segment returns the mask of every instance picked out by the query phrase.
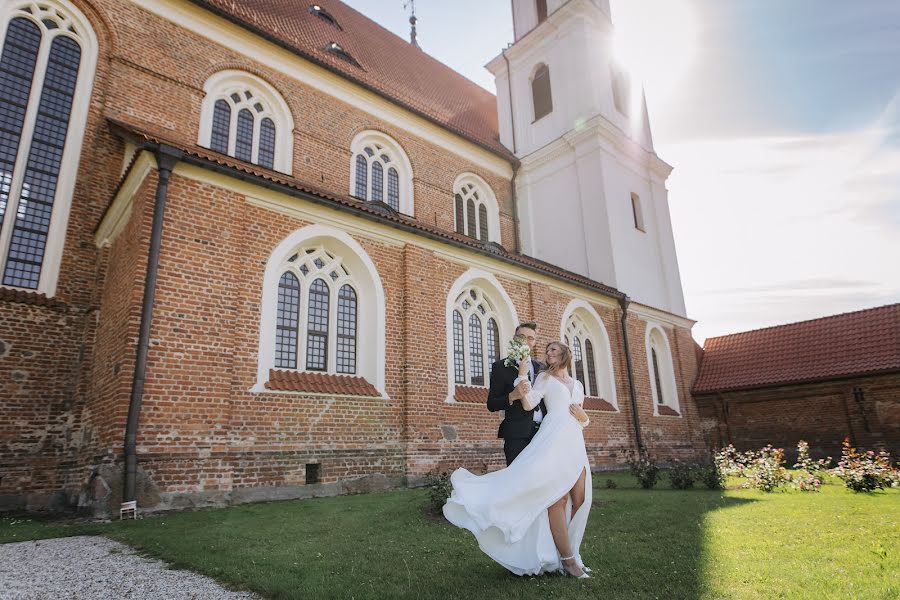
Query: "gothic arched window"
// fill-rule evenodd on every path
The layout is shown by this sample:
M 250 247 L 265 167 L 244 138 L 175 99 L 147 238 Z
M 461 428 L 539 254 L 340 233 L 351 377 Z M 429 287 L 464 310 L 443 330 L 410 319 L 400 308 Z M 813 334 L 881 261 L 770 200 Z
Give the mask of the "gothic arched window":
M 616 408 L 617 404 L 610 344 L 605 327 L 596 311 L 586 303 L 579 301 L 573 301 L 564 313 L 565 320 L 562 332 L 563 339 L 572 351 L 573 365 L 573 376 L 582 383 L 586 396 L 600 398 Z
M 0 214 L 0 272 L 2 285 L 40 291 L 51 296 L 55 291 L 65 234 L 96 61 L 97 43 L 90 25 L 81 13 L 67 2 L 14 2 L 4 10 L 7 20 L 0 55 Z
M 351 148 L 354 157 L 351 172 L 351 194 L 361 200 L 384 202 L 396 211 L 413 215 L 412 190 L 412 175 L 408 159 L 398 144 L 392 139 L 377 132 L 363 132 L 354 139 Z
M 659 325 L 648 324 L 646 339 L 646 353 L 655 415 L 665 414 L 672 416 L 679 416 L 679 405 L 673 360 L 666 334 Z
M 358 318 L 358 297 L 353 278 L 339 257 L 322 247 L 300 249 L 285 262 L 279 284 L 277 310 L 277 328 L 275 358 L 275 368 L 298 369 L 301 364 L 304 370 L 348 374 L 357 374 Z
M 211 77 L 204 87 L 206 94 L 201 109 L 200 145 L 243 161 L 287 173 L 291 173 L 293 140 L 293 121 L 286 103 L 281 96 L 272 86 L 255 76 L 239 71 L 223 71 Z
M 479 178 L 472 174 L 464 174 L 456 179 L 454 186 L 454 224 L 456 232 L 483 241 L 490 241 L 499 242 L 499 213 L 496 200 L 487 185 Z
M 458 296 L 454 304 L 453 319 L 454 383 L 462 385 L 485 386 L 493 363 L 500 358 L 500 337 L 496 311 L 493 304 L 478 287 L 468 287 Z

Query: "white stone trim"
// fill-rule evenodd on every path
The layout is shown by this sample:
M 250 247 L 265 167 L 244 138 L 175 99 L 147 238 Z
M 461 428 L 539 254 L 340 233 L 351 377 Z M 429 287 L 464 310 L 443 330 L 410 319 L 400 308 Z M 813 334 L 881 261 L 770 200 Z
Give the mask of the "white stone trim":
M 361 154 L 365 157 L 367 165 L 366 181 L 367 191 L 367 200 L 371 201 L 372 171 L 372 166 L 376 159 L 383 165 L 383 181 L 384 189 L 382 201 L 387 204 L 388 168 L 396 167 L 398 171 L 399 187 L 399 211 L 413 217 L 415 207 L 414 198 L 413 172 L 410 160 L 400 144 L 388 135 L 375 130 L 366 130 L 356 135 L 351 142 L 350 188 L 349 195 L 356 198 L 356 178 L 357 174 L 356 157 Z M 364 150 L 367 146 L 377 145 L 383 153 L 389 157 L 390 163 L 385 163 L 376 157 L 369 157 Z
M 263 112 L 251 111 L 254 117 L 253 145 L 251 162 L 258 165 L 258 151 L 260 123 L 267 117 L 274 122 L 276 130 L 274 161 L 274 169 L 288 175 L 292 173 L 293 157 L 294 123 L 290 109 L 280 93 L 269 83 L 253 74 L 237 70 L 223 70 L 209 77 L 204 85 L 205 96 L 201 104 L 201 110 L 198 135 L 198 145 L 209 149 L 211 144 L 212 124 L 215 104 L 218 99 L 225 99 L 232 107 L 228 154 L 234 157 L 235 151 L 237 111 L 230 96 L 233 92 L 239 93 L 249 89 L 253 94 L 255 100 L 263 106 Z M 254 101 L 246 101 L 252 106 Z
M 116 194 L 103 217 L 95 233 L 94 239 L 98 248 L 111 245 L 128 223 L 131 213 L 134 195 L 151 171 L 157 167 L 155 156 L 150 151 L 142 151 L 135 161 L 126 179 L 122 181 Z
M 500 342 L 501 358 L 504 354 L 508 341 L 512 338 L 519 321 L 516 309 L 509 295 L 493 274 L 479 269 L 472 268 L 465 272 L 453 283 L 447 296 L 445 310 L 447 374 L 447 403 L 455 403 L 455 389 L 456 385 L 454 376 L 452 314 L 458 298 L 463 291 L 471 287 L 478 288 L 486 298 L 490 299 L 495 311 L 494 315 L 498 323 Z M 489 382 L 489 373 L 485 372 L 486 386 Z M 468 359 L 466 365 L 468 378 Z M 464 322 L 464 331 L 468 324 Z
M 468 207 L 467 206 L 466 197 L 462 192 L 462 187 L 471 183 L 479 194 L 479 200 L 475 202 L 476 218 L 476 231 L 480 231 L 480 217 L 478 213 L 479 205 L 484 203 L 488 217 L 488 241 L 501 243 L 499 204 L 491 187 L 485 180 L 476 174 L 469 172 L 465 172 L 457 176 L 453 184 L 454 206 L 454 223 L 458 232 L 458 226 L 456 222 L 455 195 L 459 192 L 463 197 L 463 232 L 466 228 Z
M 383 397 L 387 397 L 385 389 L 385 338 L 386 334 L 385 299 L 382 282 L 374 263 L 359 243 L 344 231 L 327 225 L 315 224 L 294 231 L 275 247 L 267 261 L 263 281 L 259 337 L 257 380 L 250 392 L 269 393 L 264 386 L 275 363 L 276 324 L 279 280 L 286 260 L 301 247 L 322 246 L 334 255 L 339 256 L 352 274 L 358 302 L 357 325 L 357 374 L 372 383 Z M 304 370 L 305 362 L 301 362 L 298 355 L 298 370 Z M 302 348 L 304 342 L 298 341 Z
M 58 179 L 38 286 L 35 291 L 50 297 L 55 297 L 75 182 L 77 176 L 96 67 L 99 45 L 96 35 L 88 19 L 76 6 L 67 0 L 42 0 L 41 2 L 27 1 L 16 2 L 6 6 L 0 16 L 0 46 L 5 42 L 9 23 L 15 17 L 25 17 L 36 23 L 42 30 L 42 39 L 32 83 L 31 94 L 19 146 L 3 230 L 0 234 L 0 278 L 4 269 L 14 221 L 15 205 L 18 198 L 31 145 L 50 47 L 49 39 L 61 35 L 69 36 L 78 41 L 81 48 L 81 57 Z M 55 18 L 64 22 L 67 26 L 49 31 L 36 15 L 51 16 L 41 7 L 50 7 Z M 35 14 L 24 13 L 18 9 L 28 6 Z M 75 28 L 76 34 L 68 32 L 68 24 Z
M 651 348 L 656 348 L 660 372 L 660 382 L 664 396 L 663 404 L 677 411 L 682 417 L 674 368 L 674 363 L 666 331 L 661 324 L 654 322 L 647 322 L 645 334 L 645 349 L 650 387 L 651 388 L 654 416 L 660 416 L 658 410 L 659 404 L 652 361 Z
M 655 321 L 676 327 L 681 327 L 690 330 L 697 321 L 665 311 L 632 301 L 628 306 L 628 312 L 636 315 L 646 321 Z
M 512 166 L 508 161 L 464 138 L 342 77 L 312 63 L 202 8 L 177 0 L 129 0 L 135 5 L 173 23 L 250 59 L 267 65 L 299 82 L 310 86 L 336 99 L 420 138 L 431 142 L 501 177 L 511 178 Z
M 602 319 L 593 306 L 581 299 L 576 298 L 570 301 L 563 313 L 560 325 L 560 340 L 564 340 L 571 321 L 577 316 L 585 326 L 592 342 L 596 375 L 600 380 L 597 385 L 600 397 L 610 403 L 618 412 L 619 406 L 617 401 L 616 380 L 613 365 L 611 345 L 609 336 Z M 582 351 L 586 353 L 586 347 L 582 346 Z

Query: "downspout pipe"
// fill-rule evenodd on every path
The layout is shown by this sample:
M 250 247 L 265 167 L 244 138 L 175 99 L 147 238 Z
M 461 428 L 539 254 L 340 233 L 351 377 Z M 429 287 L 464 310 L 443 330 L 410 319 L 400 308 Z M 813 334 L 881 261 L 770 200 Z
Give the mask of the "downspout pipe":
M 639 453 L 643 454 L 647 451 L 642 439 L 640 422 L 635 388 L 633 367 L 627 325 L 628 307 L 631 300 L 626 296 L 622 296 L 619 300 L 622 313 L 621 319 L 621 323 L 626 364 L 626 369 L 628 380 L 629 392 L 632 410 L 632 417 L 635 434 L 635 438 Z
M 172 171 L 182 156 L 182 152 L 170 146 L 160 145 L 156 152 L 156 157 L 158 172 L 158 181 L 156 190 L 149 252 L 144 289 L 140 327 L 134 377 L 126 424 L 124 450 L 125 454 L 125 474 L 123 502 L 135 501 L 136 492 L 136 477 L 137 471 L 136 440 L 149 351 L 152 317 L 157 282 L 165 209 L 169 182 Z

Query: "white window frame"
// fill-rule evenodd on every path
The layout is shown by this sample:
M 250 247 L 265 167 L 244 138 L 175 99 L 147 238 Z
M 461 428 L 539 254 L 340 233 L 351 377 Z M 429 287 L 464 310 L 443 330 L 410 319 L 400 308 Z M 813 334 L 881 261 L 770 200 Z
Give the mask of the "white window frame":
M 41 27 L 42 38 L 35 69 L 30 96 L 10 186 L 9 200 L 0 239 L 0 286 L 5 268 L 27 161 L 30 151 L 52 38 L 61 35 L 69 36 L 78 41 L 81 49 L 81 57 L 60 168 L 38 285 L 37 289 L 4 286 L 41 293 L 51 298 L 56 295 L 75 182 L 77 177 L 96 68 L 99 44 L 96 35 L 89 21 L 77 7 L 67 0 L 42 0 L 41 2 L 25 1 L 15 2 L 5 7 L 0 17 L 0 46 L 5 42 L 10 21 L 23 16 Z M 50 19 L 60 25 L 51 31 L 41 22 L 45 19 Z M 27 7 L 31 9 L 32 13 L 22 11 Z
M 228 155 L 234 157 L 235 153 L 237 120 L 240 109 L 248 108 L 254 117 L 254 127 L 251 157 L 252 164 L 258 164 L 259 133 L 262 120 L 267 117 L 271 119 L 275 126 L 275 144 L 273 164 L 274 170 L 292 175 L 293 157 L 294 122 L 289 107 L 281 95 L 271 84 L 252 74 L 236 70 L 225 70 L 212 75 L 204 85 L 205 96 L 202 102 L 198 136 L 198 145 L 210 149 L 215 107 L 217 100 L 225 100 L 231 107 Z M 235 92 L 241 97 L 241 101 L 237 103 L 230 97 Z M 263 106 L 263 112 L 257 112 L 253 107 L 258 102 Z M 252 99 L 247 100 L 244 94 L 248 91 L 252 93 Z
M 567 344 L 573 349 L 574 338 L 577 334 L 580 340 L 587 374 L 587 350 L 585 341 L 590 339 L 594 357 L 595 375 L 598 381 L 592 386 L 599 391 L 597 396 L 609 403 L 618 411 L 620 410 L 617 399 L 616 381 L 613 364 L 610 339 L 602 319 L 592 305 L 582 299 L 573 299 L 565 309 L 561 320 L 560 339 L 564 340 L 568 339 Z
M 661 416 L 658 409 L 660 404 L 670 407 L 682 416 L 678 395 L 677 384 L 675 376 L 674 363 L 666 331 L 659 323 L 648 323 L 645 336 L 645 352 L 653 405 L 653 416 Z M 659 376 L 664 398 L 662 403 L 659 402 L 655 381 L 655 374 L 653 365 L 651 349 L 656 349 L 657 361 L 660 371 Z
M 367 196 L 365 200 L 372 201 L 372 166 L 377 161 L 382 164 L 383 172 L 383 179 L 382 202 L 387 203 L 388 177 L 388 169 L 392 167 L 396 168 L 398 173 L 398 188 L 399 212 L 414 217 L 414 197 L 412 167 L 408 157 L 398 142 L 385 134 L 377 131 L 367 130 L 356 135 L 350 145 L 351 155 L 349 196 L 356 197 L 357 162 L 357 156 L 362 155 L 366 160 L 366 182 Z M 365 147 L 378 148 L 374 156 L 370 157 L 365 151 Z M 386 163 L 379 159 L 382 154 L 386 155 L 390 160 Z
M 462 230 L 467 236 L 468 210 L 468 200 L 474 193 L 478 193 L 478 199 L 474 200 L 475 210 L 476 232 L 480 232 L 481 220 L 479 207 L 483 205 L 486 209 L 488 225 L 487 229 L 489 242 L 501 243 L 499 204 L 493 191 L 484 179 L 473 173 L 462 173 L 455 180 L 453 186 L 453 201 L 454 231 L 459 231 L 459 224 L 456 220 L 456 195 L 459 194 L 463 200 L 463 217 Z
M 445 311 L 446 316 L 447 380 L 448 392 L 445 403 L 456 403 L 455 396 L 455 384 L 453 330 L 453 313 L 462 294 L 474 288 L 481 297 L 489 300 L 493 311 L 492 315 L 498 324 L 500 352 L 500 359 L 505 355 L 509 340 L 513 337 L 518 322 L 518 316 L 512 300 L 494 275 L 473 267 L 460 276 L 453 284 L 447 296 Z M 464 315 L 463 329 L 464 333 L 464 349 L 466 375 L 466 381 L 470 381 L 470 355 L 468 331 L 468 317 Z M 490 385 L 490 365 L 486 365 L 485 376 L 485 389 Z M 487 354 L 486 347 L 484 347 L 485 363 Z M 483 325 L 485 328 L 487 322 L 485 318 Z M 486 341 L 486 332 L 483 337 Z
M 333 227 L 315 224 L 302 228 L 290 234 L 273 250 L 267 262 L 263 282 L 259 337 L 257 380 L 250 392 L 271 392 L 265 388 L 270 369 L 274 369 L 277 332 L 278 289 L 281 276 L 290 269 L 301 281 L 300 334 L 298 338 L 298 372 L 306 372 L 306 343 L 305 324 L 308 317 L 308 286 L 317 276 L 311 273 L 300 279 L 299 262 L 292 268 L 288 259 L 296 253 L 309 249 L 330 254 L 335 258 L 327 262 L 345 267 L 349 275 L 340 277 L 335 283 L 329 276 L 330 270 L 324 270 L 322 275 L 329 287 L 329 331 L 328 370 L 310 372 L 354 376 L 336 372 L 337 336 L 337 303 L 340 286 L 350 282 L 357 294 L 357 355 L 356 376 L 363 377 L 375 386 L 379 393 L 386 398 L 385 385 L 385 299 L 382 282 L 374 263 L 362 247 L 348 233 Z

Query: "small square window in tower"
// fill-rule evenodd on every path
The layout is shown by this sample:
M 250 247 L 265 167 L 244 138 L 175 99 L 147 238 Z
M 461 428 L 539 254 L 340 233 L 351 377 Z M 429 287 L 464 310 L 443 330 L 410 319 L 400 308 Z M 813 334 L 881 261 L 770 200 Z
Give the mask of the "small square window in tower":
M 305 469 L 305 484 L 315 484 L 320 482 L 320 463 L 307 463 Z

